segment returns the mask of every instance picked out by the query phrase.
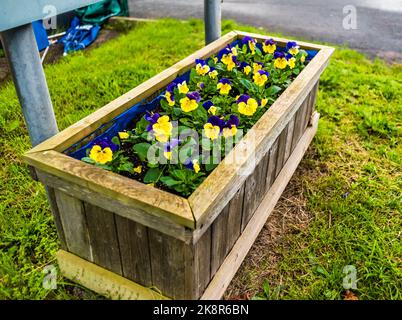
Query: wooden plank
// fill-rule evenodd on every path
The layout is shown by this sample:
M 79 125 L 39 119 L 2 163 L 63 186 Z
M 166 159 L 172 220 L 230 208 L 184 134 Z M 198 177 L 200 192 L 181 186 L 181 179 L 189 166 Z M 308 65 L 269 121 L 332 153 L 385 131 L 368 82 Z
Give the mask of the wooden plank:
M 317 95 L 318 95 L 319 82 L 318 80 L 316 84 L 313 88 L 309 96 L 309 103 L 307 115 L 308 115 L 307 119 L 307 123 L 305 125 L 306 128 L 310 123 L 311 125 L 311 116 L 313 113 L 315 108 Z
M 185 259 L 185 293 L 184 297 L 187 299 L 198 299 L 202 294 L 209 283 L 211 278 L 211 228 L 203 234 L 196 244 L 192 245 L 184 245 Z
M 46 185 L 65 192 L 70 195 L 85 202 L 87 202 L 113 212 L 118 215 L 137 222 L 145 226 L 156 229 L 163 233 L 173 236 L 187 243 L 191 242 L 191 231 L 183 226 L 175 223 L 165 217 L 160 217 L 150 214 L 146 211 L 140 208 L 135 208 L 122 202 L 117 199 L 110 198 L 106 195 L 91 191 L 89 189 L 67 181 L 39 170 L 37 170 L 40 181 Z
M 148 231 L 146 227 L 140 224 L 117 215 L 115 215 L 116 228 L 119 242 L 123 276 L 144 286 L 152 286 L 152 279 L 150 258 L 148 236 Z
M 237 35 L 234 31 L 232 31 L 173 65 L 169 68 L 151 78 L 93 113 L 40 144 L 33 148 L 28 153 L 42 152 L 46 150 L 55 150 L 61 152 L 78 141 L 87 136 L 103 124 L 114 118 L 135 104 L 145 99 L 154 93 L 164 88 L 178 76 L 185 72 L 195 65 L 195 59 L 199 58 L 204 59 L 209 56 L 220 51 L 228 44 L 236 39 Z
M 117 236 L 115 222 L 113 213 L 96 206 L 84 202 L 85 213 L 87 221 L 88 231 L 93 258 L 93 262 L 103 267 L 120 275 L 122 275 L 122 270 L 119 244 Z
M 244 231 L 206 289 L 201 299 L 208 300 L 220 299 L 254 242 L 280 197 L 306 151 L 316 132 L 318 124 L 319 115 L 316 112 L 313 117 L 313 126 L 308 128 L 305 132 L 274 183 L 266 195 Z
M 158 291 L 163 292 L 164 295 L 174 299 L 185 299 L 186 288 L 185 259 L 185 244 L 177 239 L 168 236 L 153 229 L 149 229 L 148 233 L 150 250 L 152 279 L 153 287 L 157 288 Z
M 287 137 L 288 125 L 287 125 L 282 132 L 278 138 L 278 150 L 276 166 L 275 171 L 275 177 L 278 176 L 284 164 L 284 162 L 286 146 Z
M 52 150 L 48 151 L 26 154 L 26 161 L 38 169 L 59 177 L 66 181 L 74 183 L 86 188 L 96 193 L 101 197 L 106 197 L 117 200 L 135 209 L 139 209 L 153 215 L 167 218 L 173 222 L 183 225 L 190 228 L 195 228 L 195 223 L 191 209 L 186 199 L 165 191 L 149 186 L 137 181 L 86 163 Z
M 265 193 L 265 189 L 267 168 L 267 163 L 269 156 L 265 155 L 255 168 L 253 173 L 247 178 L 245 182 L 245 186 L 243 206 L 242 221 L 242 231 L 247 224 Z
M 292 151 L 293 151 L 298 142 L 299 139 L 302 133 L 302 128 L 303 110 L 303 104 L 296 113 L 292 140 Z
M 91 290 L 114 300 L 166 300 L 168 298 L 155 291 L 128 280 L 116 274 L 67 252 L 61 249 L 57 254 L 57 260 L 61 273 L 67 278 Z
M 212 232 L 211 241 L 212 241 L 211 246 L 211 276 L 213 276 L 216 272 L 224 260 L 228 252 L 228 246 L 227 242 L 228 238 L 227 236 L 228 230 L 227 230 L 229 211 L 228 205 L 215 220 L 211 227 Z
M 227 228 L 227 246 L 231 249 L 238 238 L 241 232 L 241 227 L 243 207 L 244 194 L 244 190 L 245 186 L 243 185 L 237 192 L 230 202 L 228 204 L 229 208 L 229 212 Z
M 324 70 L 333 51 L 333 48 L 323 47 L 298 76 L 248 132 L 244 138 L 233 148 L 229 154 L 195 191 L 188 199 L 194 215 L 197 225 L 202 225 L 203 231 L 211 224 L 230 200 L 242 184 L 246 177 L 238 174 L 246 169 L 249 165 L 249 161 L 250 157 L 254 157 L 258 161 L 265 155 L 265 151 L 271 147 L 275 140 L 285 127 L 298 109 L 302 101 L 306 98 Z M 225 159 L 235 159 L 239 161 L 228 161 Z M 196 230 L 195 234 L 200 233 L 200 230 Z
M 275 141 L 271 148 L 269 152 L 269 160 L 267 164 L 266 183 L 266 190 L 267 192 L 272 185 L 275 180 L 276 171 L 276 167 L 278 151 L 279 141 L 279 136 Z
M 69 251 L 89 261 L 93 261 L 91 246 L 89 240 L 89 236 L 83 203 L 79 200 L 70 196 L 64 192 L 55 189 L 55 196 L 60 215 L 66 243 Z
M 284 159 L 284 163 L 286 162 L 290 155 L 292 150 L 292 145 L 293 135 L 295 120 L 295 116 L 289 121 L 288 126 L 288 128 L 286 141 L 286 145 Z
M 48 199 L 51 209 L 51 210 L 54 220 L 60 244 L 61 249 L 66 250 L 67 250 L 67 246 L 63 228 L 59 211 L 57 204 L 55 193 L 54 189 L 50 187 L 46 186 L 45 188 L 47 193 Z

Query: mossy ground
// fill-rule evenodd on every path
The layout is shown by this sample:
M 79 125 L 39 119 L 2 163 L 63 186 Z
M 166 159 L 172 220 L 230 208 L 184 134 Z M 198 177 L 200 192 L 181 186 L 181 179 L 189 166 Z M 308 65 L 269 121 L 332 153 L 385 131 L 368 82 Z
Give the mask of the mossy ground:
M 402 299 L 402 246 L 401 242 L 402 162 L 401 130 L 402 118 L 402 65 L 389 65 L 379 60 L 371 61 L 355 51 L 343 48 L 338 48 L 321 80 L 317 108 L 322 115 L 317 135 L 291 185 L 302 185 L 303 209 L 308 217 L 305 227 L 293 229 L 281 237 L 281 243 L 275 247 L 278 255 L 274 270 L 268 273 L 270 260 L 262 254 L 258 265 L 247 259 L 234 281 L 234 286 L 262 298 L 301 299 L 341 299 L 344 291 L 342 284 L 344 265 L 356 265 L 358 280 L 356 294 L 362 299 Z M 59 277 L 58 288 L 54 290 L 45 289 L 42 284 L 44 266 L 55 263 L 54 255 L 59 245 L 43 187 L 30 178 L 27 167 L 22 161 L 22 154 L 31 147 L 13 84 L 7 81 L 0 88 L 0 250 L 0 299 L 59 299 L 98 298 L 93 294 Z M 133 30 L 94 49 L 74 54 L 44 67 L 60 130 L 82 118 L 203 46 L 203 23 L 197 20 L 186 22 L 163 20 L 157 23 L 139 24 Z M 225 21 L 223 25 L 223 33 L 236 29 L 262 33 L 266 31 Z M 281 208 L 286 197 L 276 207 Z

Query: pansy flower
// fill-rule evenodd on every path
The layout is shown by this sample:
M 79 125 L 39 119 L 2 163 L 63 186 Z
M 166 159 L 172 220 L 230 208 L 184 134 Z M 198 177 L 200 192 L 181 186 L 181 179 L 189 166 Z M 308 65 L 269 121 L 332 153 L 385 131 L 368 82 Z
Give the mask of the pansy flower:
M 292 41 L 289 41 L 286 46 L 287 51 L 292 55 L 295 56 L 299 51 L 299 47 L 296 42 Z
M 236 135 L 237 131 L 237 128 L 240 122 L 239 118 L 235 115 L 230 115 L 229 119 L 228 120 L 224 125 L 223 130 L 222 128 L 222 133 L 225 138 L 230 137 Z
M 149 123 L 150 124 L 146 127 L 148 132 L 152 132 L 155 136 L 156 140 L 162 142 L 167 142 L 171 134 L 173 127 L 172 123 L 171 123 L 168 115 L 161 116 L 157 113 L 153 114 L 147 114 L 146 113 L 145 118 Z
M 289 53 L 286 57 L 288 61 L 288 66 L 289 64 L 290 69 L 294 69 L 296 65 L 296 58 L 290 54 Z
M 247 36 L 242 39 L 242 43 L 247 45 L 250 50 L 252 54 L 255 54 L 255 50 L 257 41 L 253 38 Z
M 206 87 L 205 86 L 204 82 L 199 82 L 198 81 L 197 86 L 200 90 L 202 90 Z
M 263 42 L 262 47 L 264 52 L 270 54 L 274 53 L 276 49 L 276 42 L 272 39 L 268 39 Z
M 184 98 L 180 99 L 180 101 L 181 109 L 185 112 L 190 112 L 198 108 L 198 103 L 201 99 L 200 95 L 198 91 L 193 91 L 195 92 L 188 92 Z
M 184 82 L 178 84 L 177 86 L 179 93 L 185 94 L 189 92 L 189 89 L 187 85 L 186 81 L 182 81 Z
M 258 70 L 253 76 L 253 79 L 256 84 L 261 87 L 262 86 L 264 86 L 268 79 L 269 75 L 270 74 L 266 71 L 261 69 L 262 70 Z
M 164 146 L 164 153 L 163 153 L 165 158 L 169 160 L 171 159 L 172 151 L 176 146 L 178 146 L 181 141 L 178 139 L 171 139 L 170 143 L 169 140 Z
M 138 165 L 138 166 L 133 168 L 134 173 L 136 173 L 140 174 L 142 171 L 142 165 Z
M 167 101 L 169 106 L 174 106 L 175 104 L 174 94 L 174 90 L 177 84 L 175 83 L 177 82 L 172 82 L 167 86 L 166 91 L 164 96 L 166 100 Z
M 228 71 L 232 71 L 235 66 L 237 61 L 236 56 L 231 53 L 227 54 L 224 54 L 221 59 L 222 63 L 224 63 L 226 66 Z
M 218 138 L 225 124 L 225 123 L 222 119 L 217 116 L 211 116 L 206 124 L 204 124 L 204 132 L 205 136 L 212 140 L 214 140 Z
M 214 106 L 212 101 L 209 100 L 203 103 L 204 110 L 205 109 L 209 114 L 213 115 L 217 114 L 216 113 L 217 108 Z
M 187 168 L 194 171 L 196 173 L 198 173 L 200 171 L 200 167 L 199 163 L 197 159 L 187 159 L 184 164 L 186 168 Z
M 239 96 L 236 102 L 238 106 L 238 112 L 242 114 L 247 116 L 251 116 L 256 112 L 258 105 L 257 101 L 249 96 L 245 94 L 241 94 L 243 95 Z
M 113 153 L 118 150 L 118 146 L 111 142 L 109 139 L 105 138 L 106 139 L 99 140 L 93 143 L 91 148 L 89 152 L 89 158 L 100 164 L 105 164 L 113 160 Z
M 227 95 L 231 89 L 232 88 L 231 85 L 232 84 L 230 80 L 226 78 L 222 78 L 218 81 L 217 88 L 219 91 L 220 89 L 220 94 L 225 95 Z
M 264 64 L 262 62 L 256 61 L 253 64 L 253 73 L 255 73 L 260 70 L 264 67 Z
M 125 131 L 121 131 L 123 132 L 118 132 L 118 135 L 121 140 L 124 140 L 129 138 L 129 133 Z
M 208 72 L 208 76 L 212 79 L 216 79 L 217 75 L 218 75 L 218 71 L 215 68 L 211 67 L 210 66 L 210 71 Z
M 268 99 L 266 98 L 262 98 L 264 99 L 261 99 L 258 101 L 260 106 L 263 107 L 268 103 Z
M 195 64 L 196 62 L 196 70 L 197 74 L 201 75 L 202 76 L 206 75 L 210 70 L 210 67 L 207 65 L 205 60 L 200 59 L 196 59 Z
M 240 65 L 240 70 L 243 71 L 244 74 L 248 75 L 251 71 L 251 66 L 245 62 L 243 61 Z
M 282 69 L 286 68 L 286 67 L 288 63 L 284 53 L 282 52 L 275 52 L 274 55 L 274 60 L 275 58 L 274 64 L 275 68 Z
M 214 57 L 212 58 L 215 64 L 218 63 L 219 60 L 218 57 Z

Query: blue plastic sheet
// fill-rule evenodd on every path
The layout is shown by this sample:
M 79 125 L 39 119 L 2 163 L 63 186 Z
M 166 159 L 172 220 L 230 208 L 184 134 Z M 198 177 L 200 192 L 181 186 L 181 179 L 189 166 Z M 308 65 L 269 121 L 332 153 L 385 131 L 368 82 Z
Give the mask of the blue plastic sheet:
M 85 48 L 93 42 L 96 38 L 99 32 L 101 27 L 99 25 L 85 24 L 81 25 L 79 17 L 74 17 L 69 28 L 64 36 L 57 41 L 64 44 L 64 54 L 67 54 L 68 52 L 81 50 Z
M 107 138 L 111 139 L 118 134 L 118 132 L 126 130 L 130 123 L 135 120 L 138 116 L 143 115 L 148 111 L 155 110 L 159 105 L 160 101 L 163 97 L 165 92 L 162 92 L 159 96 L 148 102 L 143 101 L 134 105 L 120 115 L 102 126 L 81 141 L 75 144 L 63 152 L 76 159 L 80 159 L 86 156 L 87 149 L 97 141 Z M 189 71 L 174 80 L 175 83 L 180 83 L 185 80 L 189 81 L 190 72 Z M 317 53 L 317 51 L 311 50 L 305 50 L 309 54 L 305 61 L 310 61 Z M 238 39 L 230 45 L 240 44 Z M 278 48 L 277 51 L 286 51 L 286 48 Z M 261 45 L 257 44 L 261 49 Z
M 39 52 L 43 50 L 50 45 L 49 44 L 47 33 L 43 25 L 43 24 L 42 20 L 40 20 L 32 22 L 32 25 L 35 37 L 37 44 Z

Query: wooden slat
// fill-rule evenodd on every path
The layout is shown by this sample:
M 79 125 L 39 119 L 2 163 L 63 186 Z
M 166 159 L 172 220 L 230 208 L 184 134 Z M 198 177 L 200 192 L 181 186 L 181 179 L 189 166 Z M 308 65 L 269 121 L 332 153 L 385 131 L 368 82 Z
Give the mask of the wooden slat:
M 66 243 L 69 251 L 89 261 L 93 261 L 91 246 L 89 240 L 88 230 L 83 203 L 79 200 L 70 196 L 64 192 L 55 189 L 55 196 L 60 215 Z
M 122 275 L 122 270 L 119 243 L 117 237 L 114 214 L 99 207 L 86 203 L 84 203 L 86 217 L 91 248 L 92 250 L 93 262 L 103 267 L 120 275 Z
M 275 177 L 278 176 L 284 164 L 284 162 L 286 146 L 287 137 L 288 125 L 287 125 L 282 132 L 278 138 L 278 149 L 276 166 L 275 173 Z
M 307 115 L 308 115 L 305 127 L 310 124 L 311 119 L 311 115 L 313 114 L 315 108 L 319 85 L 319 81 L 318 80 L 316 84 L 314 87 L 311 92 L 309 96 L 309 102 Z
M 236 38 L 237 34 L 232 31 L 173 65 L 169 68 L 139 85 L 133 89 L 81 120 L 33 148 L 27 153 L 41 152 L 47 150 L 55 150 L 61 152 L 78 141 L 92 133 L 103 124 L 114 118 L 132 106 L 165 87 L 177 77 L 185 72 L 195 65 L 195 59 L 199 58 L 203 59 L 219 51 Z
M 302 132 L 302 128 L 303 110 L 302 105 L 298 111 L 296 112 L 295 119 L 293 134 L 292 141 L 292 150 L 294 149 L 297 144 Z
M 109 298 L 116 300 L 166 300 L 168 298 L 149 288 L 140 285 L 94 264 L 87 261 L 75 255 L 60 249 L 57 254 L 57 260 L 61 273 L 67 278 L 82 285 L 83 286 Z
M 57 232 L 60 243 L 61 249 L 66 250 L 67 250 L 67 246 L 63 228 L 59 210 L 58 208 L 54 189 L 50 187 L 45 187 L 47 193 L 48 199 L 51 209 L 51 210 L 54 220 Z
M 144 286 L 152 286 L 152 280 L 150 256 L 149 251 L 148 232 L 146 227 L 140 224 L 117 215 L 115 217 L 116 227 L 119 243 L 122 266 L 123 276 Z
M 279 141 L 279 137 L 278 137 L 273 144 L 270 149 L 269 154 L 269 159 L 267 163 L 266 184 L 265 183 L 266 188 L 266 192 L 269 189 L 275 180 L 276 171 L 276 167 L 278 151 Z
M 228 203 L 229 209 L 228 221 L 227 228 L 227 246 L 231 249 L 238 238 L 241 232 L 241 227 L 243 207 L 244 193 L 244 186 L 242 186 L 237 192 L 230 202 Z
M 191 228 L 195 228 L 195 224 L 192 212 L 186 199 L 150 186 L 144 184 L 137 181 L 69 157 L 56 151 L 51 150 L 47 151 L 27 154 L 25 156 L 26 161 L 40 170 L 44 171 L 61 178 L 66 181 L 71 182 L 86 188 L 98 194 L 99 197 L 106 197 L 117 200 L 134 208 L 141 209 L 149 214 L 167 218 L 174 222 Z
M 228 238 L 227 235 L 228 231 L 227 229 L 228 223 L 229 207 L 226 207 L 221 213 L 215 220 L 211 227 L 212 232 L 211 257 L 211 276 L 213 276 L 216 272 L 224 260 L 228 252 L 228 246 L 227 242 Z
M 191 242 L 191 231 L 183 226 L 173 222 L 165 217 L 162 217 L 150 214 L 146 211 L 140 208 L 134 208 L 128 204 L 126 204 L 118 199 L 109 198 L 107 194 L 102 194 L 89 190 L 89 189 L 67 181 L 39 170 L 36 171 L 41 182 L 56 189 L 63 191 L 72 196 L 85 202 L 87 202 L 113 212 L 120 216 L 124 217 L 130 220 L 135 221 L 145 226 L 156 229 L 164 233 L 175 237 L 187 243 Z
M 185 268 L 185 250 L 183 242 L 152 229 L 148 229 L 151 262 L 152 278 L 153 286 L 162 292 L 166 296 L 176 299 L 185 299 L 186 288 L 185 277 L 186 279 Z
M 294 150 L 283 168 L 248 224 L 246 228 L 221 266 L 217 272 L 201 298 L 203 300 L 209 300 L 220 299 L 235 274 L 243 261 L 276 204 L 297 167 L 314 136 L 317 129 L 319 116 L 316 112 L 313 117 L 312 126 L 307 129 Z
M 286 162 L 290 155 L 292 150 L 292 145 L 293 135 L 295 120 L 295 116 L 293 116 L 293 118 L 289 121 L 288 126 L 287 136 L 286 141 L 286 145 L 284 158 L 284 162 Z
M 235 146 L 226 158 L 231 159 L 237 159 L 240 161 L 229 161 L 223 160 L 218 166 L 203 182 L 188 199 L 194 215 L 197 225 L 201 225 L 204 229 L 211 224 L 230 200 L 242 184 L 246 177 L 237 173 L 246 169 L 249 164 L 251 155 L 259 162 L 265 154 L 265 150 L 269 149 L 283 129 L 288 123 L 298 109 L 300 105 L 308 95 L 326 66 L 330 57 L 333 52 L 332 48 L 321 46 L 320 50 L 299 75 L 284 92 L 280 96 L 240 142 Z M 249 150 L 256 151 L 251 154 Z

